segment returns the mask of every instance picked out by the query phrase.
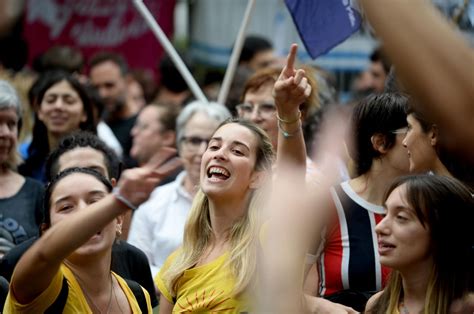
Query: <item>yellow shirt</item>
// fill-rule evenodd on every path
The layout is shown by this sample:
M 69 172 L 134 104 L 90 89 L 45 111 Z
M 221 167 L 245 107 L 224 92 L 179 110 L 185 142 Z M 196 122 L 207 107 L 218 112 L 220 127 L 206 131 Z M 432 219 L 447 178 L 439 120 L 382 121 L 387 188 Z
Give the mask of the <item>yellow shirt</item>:
M 43 292 L 29 304 L 21 304 L 17 302 L 14 295 L 10 291 L 6 300 L 3 313 L 43 313 L 57 298 L 60 292 L 62 286 L 63 278 L 66 278 L 69 286 L 68 297 L 63 312 L 64 314 L 83 313 L 93 314 L 78 283 L 74 275 L 69 268 L 62 264 L 60 269 L 54 277 L 47 289 Z M 124 280 L 119 276 L 112 272 L 126 296 L 128 300 L 133 313 L 141 313 L 139 306 L 132 292 Z M 142 288 L 146 298 L 149 313 L 152 312 L 150 298 L 148 292 Z
M 175 301 L 167 289 L 163 279 L 163 275 L 167 270 L 176 257 L 180 249 L 171 254 L 168 258 L 155 279 L 155 283 L 162 294 L 170 303 L 174 304 L 173 313 L 193 312 L 224 313 L 236 313 L 248 311 L 248 303 L 245 297 L 240 296 L 236 297 L 232 295 L 232 291 L 235 285 L 235 280 L 227 263 L 229 258 L 229 253 L 225 253 L 211 262 L 207 264 L 186 270 L 178 282 L 177 296 Z

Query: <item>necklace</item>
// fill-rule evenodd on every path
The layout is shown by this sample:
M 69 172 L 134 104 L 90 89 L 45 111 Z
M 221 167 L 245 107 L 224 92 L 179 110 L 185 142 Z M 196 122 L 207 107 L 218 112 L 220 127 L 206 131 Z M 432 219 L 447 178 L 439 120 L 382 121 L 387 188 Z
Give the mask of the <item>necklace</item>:
M 113 294 L 117 305 L 120 311 L 120 313 L 124 314 L 123 313 L 123 312 L 120 305 L 118 300 L 117 297 L 116 292 L 115 294 L 115 290 L 114 288 Z
M 400 314 L 409 314 L 409 312 L 405 305 L 403 300 L 401 300 L 399 304 L 399 306 Z
M 410 314 L 409 310 L 407 308 L 404 303 L 404 301 L 402 298 L 399 303 L 399 308 L 400 314 Z M 419 312 L 417 313 L 422 313 L 423 311 L 423 309 Z
M 91 304 L 99 314 L 102 314 L 102 311 L 100 309 L 89 295 L 84 287 L 85 286 L 83 281 L 76 273 L 75 275 L 79 282 L 79 284 L 90 306 Z M 111 283 L 108 303 L 105 314 L 108 314 L 110 310 L 112 297 L 112 293 L 114 293 L 113 282 L 112 274 L 110 274 L 110 283 Z

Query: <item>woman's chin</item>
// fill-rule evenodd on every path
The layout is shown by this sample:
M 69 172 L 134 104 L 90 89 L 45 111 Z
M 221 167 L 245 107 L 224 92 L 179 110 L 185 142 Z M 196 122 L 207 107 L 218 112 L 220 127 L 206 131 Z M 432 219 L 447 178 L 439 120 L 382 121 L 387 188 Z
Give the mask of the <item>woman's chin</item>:
M 84 256 L 99 255 L 112 249 L 111 248 L 114 242 L 108 243 L 111 242 L 104 238 L 102 234 L 97 234 L 93 236 L 89 239 L 89 240 L 77 249 L 75 250 L 73 254 L 80 256 Z

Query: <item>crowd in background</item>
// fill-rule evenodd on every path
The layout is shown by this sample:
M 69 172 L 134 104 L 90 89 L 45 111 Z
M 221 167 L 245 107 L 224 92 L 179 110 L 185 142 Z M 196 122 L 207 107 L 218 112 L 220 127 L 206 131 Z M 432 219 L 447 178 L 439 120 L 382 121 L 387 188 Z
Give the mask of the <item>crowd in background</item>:
M 333 74 L 321 68 L 297 63 L 295 44 L 286 59 L 277 57 L 268 39 L 247 35 L 226 103 L 216 103 L 223 72 L 211 70 L 202 75 L 201 86 L 210 102 L 197 101 L 169 57 L 159 60 L 160 85 L 144 69 L 132 69 L 118 52 L 100 51 L 87 60 L 78 48 L 63 45 L 52 47 L 37 57 L 31 68 L 12 68 L 15 56 L 0 54 L 0 298 L 5 313 L 65 312 L 122 313 L 192 311 L 229 312 L 306 310 L 319 313 L 438 313 L 472 311 L 474 157 L 472 120 L 474 87 L 474 71 L 467 73 L 440 53 L 439 72 L 427 68 L 438 59 L 427 59 L 425 68 L 399 57 L 397 47 L 404 40 L 391 33 L 371 0 L 363 1 L 383 44 L 370 55 L 369 67 L 358 75 L 351 86 L 351 101 L 341 105 Z M 474 53 L 436 14 L 427 10 L 426 21 L 453 38 L 453 58 L 461 59 L 465 66 L 474 69 Z M 428 56 L 434 44 L 420 42 Z M 268 263 L 267 249 L 276 261 Z M 192 60 L 184 59 L 192 71 Z M 431 9 L 420 4 L 419 10 Z

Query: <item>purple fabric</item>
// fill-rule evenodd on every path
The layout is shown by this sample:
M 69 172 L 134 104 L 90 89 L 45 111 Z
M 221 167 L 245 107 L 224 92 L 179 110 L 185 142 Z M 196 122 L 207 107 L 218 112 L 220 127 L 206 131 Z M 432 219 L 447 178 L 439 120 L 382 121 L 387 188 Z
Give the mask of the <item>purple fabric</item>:
M 350 0 L 284 0 L 291 14 L 300 36 L 309 54 L 313 59 L 325 53 L 343 41 L 352 34 L 359 29 L 361 22 L 361 17 L 359 12 L 351 5 Z

